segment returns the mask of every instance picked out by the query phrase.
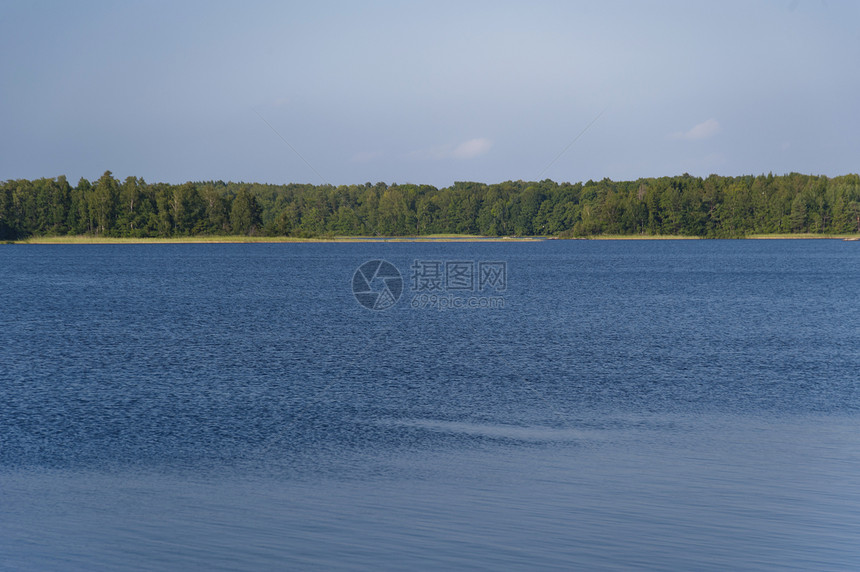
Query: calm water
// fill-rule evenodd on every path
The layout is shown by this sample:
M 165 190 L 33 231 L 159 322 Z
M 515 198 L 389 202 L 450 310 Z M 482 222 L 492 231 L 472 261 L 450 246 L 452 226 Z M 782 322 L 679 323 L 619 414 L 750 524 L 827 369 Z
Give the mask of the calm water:
M 731 241 L 345 244 L 0 246 L 0 570 L 511 569 L 858 569 L 860 560 L 860 247 L 856 242 L 800 241 Z M 414 261 L 505 261 L 508 276 L 503 308 L 412 308 L 411 267 Z M 405 293 L 395 306 L 380 312 L 360 307 L 352 293 L 353 274 L 363 262 L 386 259 L 403 273 Z

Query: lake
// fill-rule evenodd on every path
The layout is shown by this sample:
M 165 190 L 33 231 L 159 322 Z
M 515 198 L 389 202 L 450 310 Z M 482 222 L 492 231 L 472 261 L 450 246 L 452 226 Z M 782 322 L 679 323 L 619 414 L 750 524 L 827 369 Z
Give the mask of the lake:
M 538 569 L 854 570 L 860 563 L 860 245 L 836 240 L 734 241 L 557 241 L 506 243 L 215 244 L 0 246 L 0 568 L 14 570 L 465 570 Z

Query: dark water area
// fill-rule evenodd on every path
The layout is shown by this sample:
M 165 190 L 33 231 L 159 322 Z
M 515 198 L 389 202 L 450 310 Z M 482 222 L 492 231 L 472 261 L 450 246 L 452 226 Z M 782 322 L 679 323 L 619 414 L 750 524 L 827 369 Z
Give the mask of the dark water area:
M 513 569 L 860 569 L 860 247 L 855 243 L 826 240 L 746 241 L 551 241 L 527 243 L 218 244 L 0 246 L 0 570 Z M 402 273 L 402 295 L 386 310 L 368 310 L 353 296 L 356 268 L 373 259 L 387 260 Z M 475 285 L 418 291 L 415 261 L 473 267 Z M 480 263 L 503 264 L 506 280 L 480 289 Z M 476 307 L 451 307 L 454 297 L 477 299 Z M 391 282 L 367 279 L 375 291 Z

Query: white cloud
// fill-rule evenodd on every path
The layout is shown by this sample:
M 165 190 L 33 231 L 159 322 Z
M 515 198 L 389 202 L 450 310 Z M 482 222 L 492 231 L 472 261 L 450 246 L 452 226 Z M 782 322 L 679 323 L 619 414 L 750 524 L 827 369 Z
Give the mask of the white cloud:
M 721 127 L 719 123 L 716 119 L 711 118 L 694 126 L 686 132 L 678 132 L 671 134 L 671 138 L 676 139 L 693 141 L 694 140 L 700 140 L 709 138 L 721 131 Z
M 444 159 L 471 159 L 486 154 L 492 146 L 493 142 L 489 139 L 485 138 L 475 138 L 456 144 L 450 144 L 424 149 L 410 153 L 410 157 L 421 159 L 443 160 Z
M 356 163 L 365 163 L 373 161 L 384 157 L 384 153 L 377 151 L 363 151 L 355 154 L 351 157 L 350 161 Z
M 451 153 L 452 157 L 460 159 L 470 159 L 487 153 L 493 144 L 491 140 L 484 138 L 476 138 L 461 143 L 455 147 Z

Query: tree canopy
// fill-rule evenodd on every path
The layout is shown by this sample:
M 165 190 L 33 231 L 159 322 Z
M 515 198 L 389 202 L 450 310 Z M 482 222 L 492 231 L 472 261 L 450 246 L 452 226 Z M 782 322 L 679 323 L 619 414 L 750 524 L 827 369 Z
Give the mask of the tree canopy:
M 368 183 L 362 185 L 254 184 L 213 181 L 178 184 L 150 183 L 133 176 L 119 182 L 108 170 L 94 183 L 82 178 L 73 188 L 64 176 L 31 180 L 10 180 L 0 183 L 0 239 L 9 240 L 37 236 L 80 234 L 114 237 L 159 237 L 236 234 L 280 236 L 397 236 L 439 234 L 517 235 L 521 236 L 672 235 L 711 237 L 735 237 L 766 233 L 807 233 L 834 234 L 860 232 L 860 176 L 854 174 L 832 177 L 796 174 L 729 177 L 713 175 L 703 178 L 686 175 L 615 182 L 608 179 L 578 183 L 508 181 L 496 184 L 462 182 L 440 189 L 429 185 Z

